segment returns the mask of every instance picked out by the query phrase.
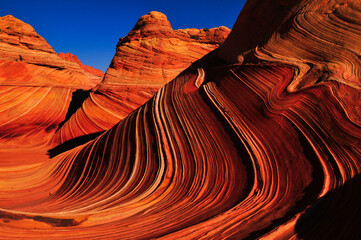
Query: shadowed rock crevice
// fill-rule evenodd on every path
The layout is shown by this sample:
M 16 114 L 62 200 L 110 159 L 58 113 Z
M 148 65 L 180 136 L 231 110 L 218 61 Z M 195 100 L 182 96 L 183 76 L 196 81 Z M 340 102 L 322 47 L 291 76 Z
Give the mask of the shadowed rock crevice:
M 315 153 L 314 149 L 312 148 L 310 144 L 300 131 L 297 131 L 298 133 L 299 140 L 303 147 L 305 155 L 312 165 L 313 166 L 312 177 L 313 180 L 311 184 L 304 189 L 302 199 L 298 200 L 292 208 L 286 213 L 284 217 L 277 219 L 273 220 L 271 225 L 263 229 L 256 232 L 251 233 L 246 239 L 248 240 L 257 239 L 271 231 L 277 227 L 283 224 L 288 221 L 292 218 L 298 213 L 304 210 L 308 206 L 314 202 L 322 189 L 323 185 L 324 174 L 319 159 Z
M 37 216 L 30 216 L 23 214 L 8 213 L 0 210 L 0 219 L 5 223 L 22 220 L 25 219 L 30 219 L 38 222 L 42 222 L 54 227 L 69 227 L 76 226 L 87 220 L 85 217 L 82 221 L 78 221 L 74 219 L 65 219 L 49 217 Z
M 72 98 L 64 121 L 60 123 L 57 130 L 59 130 L 70 118 L 82 105 L 85 100 L 90 96 L 90 91 L 82 90 L 83 89 L 78 89 L 72 93 Z
M 92 140 L 93 140 L 102 134 L 105 131 L 102 131 L 98 132 L 74 138 L 63 143 L 47 151 L 50 158 L 52 158 L 60 154 L 76 147 L 84 144 Z
M 311 205 L 299 219 L 296 225 L 295 229 L 298 237 L 306 240 L 329 239 L 341 240 L 346 239 L 361 239 L 361 223 L 360 219 L 361 213 L 361 196 L 360 192 L 361 186 L 361 175 L 359 174 L 342 185 L 331 191 Z

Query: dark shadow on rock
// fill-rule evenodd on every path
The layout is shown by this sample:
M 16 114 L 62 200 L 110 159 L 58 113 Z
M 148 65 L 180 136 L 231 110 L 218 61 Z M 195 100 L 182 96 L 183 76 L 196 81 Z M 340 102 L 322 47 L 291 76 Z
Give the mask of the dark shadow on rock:
M 360 174 L 348 181 L 343 185 L 329 192 L 323 197 L 319 199 L 310 207 L 306 211 L 300 218 L 296 225 L 295 229 L 298 237 L 302 239 L 357 239 L 361 239 L 361 176 Z
M 98 132 L 74 138 L 59 145 L 49 150 L 48 151 L 47 155 L 48 154 L 50 158 L 52 158 L 64 152 L 69 150 L 86 143 L 96 138 L 106 131 L 101 131 L 99 132 Z
M 85 100 L 90 96 L 90 92 L 89 90 L 87 91 L 80 89 L 78 89 L 72 93 L 72 99 L 69 105 L 69 107 L 64 121 L 61 122 L 58 126 L 58 130 L 63 126 L 65 122 L 69 120 L 72 115 L 80 108 Z
M 312 177 L 313 181 L 303 190 L 303 194 L 302 198 L 295 202 L 295 205 L 291 208 L 288 211 L 285 215 L 279 218 L 272 220 L 269 226 L 254 232 L 250 233 L 248 237 L 242 239 L 247 240 L 258 239 L 269 232 L 290 220 L 298 213 L 304 210 L 308 206 L 316 200 L 323 186 L 323 179 L 324 179 L 322 167 L 316 154 L 309 142 L 301 132 L 298 129 L 297 131 L 300 143 L 302 144 L 304 153 L 308 160 L 309 160 L 313 167 Z M 239 239 L 236 233 L 233 239 Z

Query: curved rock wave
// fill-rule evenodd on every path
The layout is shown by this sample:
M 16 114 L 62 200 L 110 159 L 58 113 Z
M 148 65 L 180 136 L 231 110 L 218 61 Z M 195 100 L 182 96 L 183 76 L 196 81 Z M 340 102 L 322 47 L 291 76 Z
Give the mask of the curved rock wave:
M 360 211 L 357 189 L 360 185 L 361 160 L 360 90 L 359 85 L 357 52 L 359 29 L 357 1 L 274 1 L 253 1 L 247 3 L 228 39 L 213 55 L 236 63 L 226 64 L 218 59 L 207 59 L 201 64 L 195 64 L 156 92 L 152 98 L 94 140 L 44 161 L 0 167 L 0 227 L 5 238 L 82 238 L 145 239 L 286 239 L 332 237 L 351 240 L 360 233 L 357 215 Z M 255 10 L 259 10 L 255 18 L 277 19 L 277 12 L 270 16 L 270 10 L 281 5 L 282 9 L 276 28 L 273 21 L 264 22 L 264 33 L 248 32 L 254 38 L 238 40 L 246 45 L 237 44 L 237 39 Z M 317 21 L 325 16 L 341 16 L 335 13 L 348 13 L 337 18 L 347 22 L 349 34 L 335 27 L 338 20 Z M 331 38 L 325 30 L 329 25 L 339 34 Z M 252 45 L 259 40 L 259 46 Z M 352 224 L 345 226 L 342 221 Z M 71 131 L 71 126 L 63 124 Z
M 0 86 L 0 91 L 1 95 L 0 100 L 0 116 L 1 120 L 0 125 L 0 142 L 3 143 L 14 141 L 13 145 L 16 146 L 23 144 L 28 144 L 32 145 L 31 141 L 39 144 L 43 144 L 49 141 L 51 137 L 51 133 L 54 133 L 59 123 L 63 121 L 70 101 L 72 89 L 70 88 L 34 86 L 32 87 L 8 86 Z
M 163 237 L 168 239 L 181 238 L 236 238 L 257 237 L 267 234 L 292 235 L 295 221 L 306 207 L 330 190 L 359 173 L 360 145 L 360 127 L 350 121 L 344 109 L 333 92 L 339 83 L 327 83 L 294 93 L 286 90 L 294 78 L 295 68 L 289 65 L 269 64 L 256 65 L 246 64 L 187 72 L 158 91 L 152 99 L 101 136 L 87 144 L 55 157 L 50 161 L 26 170 L 14 170 L 2 180 L 12 185 L 11 195 L 1 193 L 2 218 L 7 221 L 5 233 L 14 236 L 29 234 L 52 236 L 92 237 L 141 238 Z M 21 231 L 11 233 L 11 225 L 23 225 Z M 281 233 L 270 231 L 281 227 L 285 228 Z M 20 181 L 17 171 L 23 175 Z M 333 138 L 328 137 L 331 130 Z

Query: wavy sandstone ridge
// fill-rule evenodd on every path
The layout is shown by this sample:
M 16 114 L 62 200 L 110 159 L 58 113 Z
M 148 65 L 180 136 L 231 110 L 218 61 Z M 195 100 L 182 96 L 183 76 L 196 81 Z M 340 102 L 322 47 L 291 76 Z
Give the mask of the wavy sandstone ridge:
M 127 36 L 120 39 L 116 49 L 116 53 L 106 73 L 103 81 L 85 101 L 82 106 L 58 132 L 54 138 L 54 143 L 60 143 L 81 136 L 109 129 L 134 110 L 143 104 L 153 96 L 158 89 L 171 80 L 191 64 L 219 46 L 226 38 L 230 31 L 227 27 L 222 27 L 207 29 L 185 29 L 173 30 L 166 16 L 162 13 L 153 11 L 141 17 Z
M 149 101 L 93 141 L 63 153 L 43 163 L 0 167 L 0 225 L 4 238 L 31 238 L 116 239 L 321 239 L 359 239 L 361 235 L 359 217 L 361 213 L 359 192 L 361 165 L 361 116 L 360 111 L 359 64 L 356 58 L 361 40 L 361 9 L 358 1 L 292 1 L 250 0 L 246 4 L 225 44 L 213 54 L 193 65 L 159 90 Z M 248 23 L 256 21 L 259 28 L 255 29 Z M 231 62 L 225 65 L 216 55 Z M 249 35 L 242 35 L 249 28 Z

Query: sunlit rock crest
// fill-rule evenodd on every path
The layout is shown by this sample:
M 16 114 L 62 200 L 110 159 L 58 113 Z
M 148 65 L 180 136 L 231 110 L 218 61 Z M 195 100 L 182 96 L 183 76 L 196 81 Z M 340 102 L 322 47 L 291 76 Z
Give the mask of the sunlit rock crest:
M 8 15 L 0 18 L 0 83 L 3 85 L 14 85 L 31 86 L 35 85 L 40 86 L 49 86 L 70 87 L 86 89 L 93 87 L 102 80 L 98 77 L 94 77 L 94 74 L 85 71 L 76 63 L 62 59 L 55 52 L 45 39 L 38 35 L 31 26 L 10 15 Z
M 95 76 L 93 77 L 96 78 L 100 80 L 104 77 L 104 73 L 100 70 L 87 65 L 82 64 L 82 63 L 78 58 L 78 57 L 70 53 L 59 53 L 58 56 L 64 59 L 78 64 L 82 69 L 91 74 Z

